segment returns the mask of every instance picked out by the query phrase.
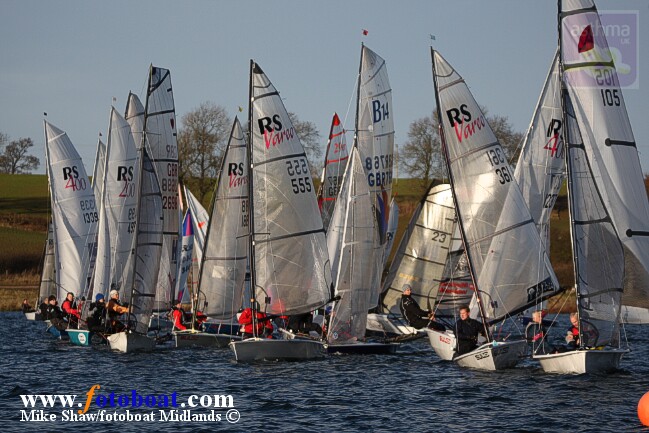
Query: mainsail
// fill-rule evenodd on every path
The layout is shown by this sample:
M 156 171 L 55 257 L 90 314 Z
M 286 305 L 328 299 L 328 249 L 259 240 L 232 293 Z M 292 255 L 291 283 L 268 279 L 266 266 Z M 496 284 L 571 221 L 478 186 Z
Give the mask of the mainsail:
M 178 159 L 175 110 L 170 72 L 169 70 L 151 65 L 148 84 L 148 89 L 145 110 L 144 133 L 145 137 L 144 142 L 153 164 L 160 186 L 162 197 L 162 213 L 164 217 L 163 245 L 157 284 L 155 310 L 167 310 L 176 286 L 175 280 L 177 275 L 178 257 L 179 220 L 178 169 Z
M 153 164 L 145 148 L 141 148 L 140 152 L 137 214 L 132 250 L 127 267 L 131 271 L 124 283 L 124 287 L 131 292 L 127 302 L 133 307 L 129 310 L 128 323 L 129 329 L 141 334 L 147 333 L 154 302 L 156 287 L 155 283 L 158 275 L 161 257 L 163 224 L 162 209 L 162 196 Z
M 346 143 L 345 131 L 337 113 L 334 113 L 330 130 L 325 159 L 325 163 L 322 174 L 320 189 L 318 193 L 318 202 L 322 217 L 324 229 L 327 231 L 338 193 L 349 155 Z
M 599 16 L 592 0 L 572 0 L 562 4 L 560 28 L 564 83 L 573 106 L 589 164 L 604 206 L 621 241 L 624 249 L 624 289 L 623 304 L 634 307 L 649 308 L 649 205 L 636 145 L 613 60 Z
M 566 175 L 564 146 L 562 133 L 563 119 L 561 100 L 561 86 L 557 51 L 555 55 L 529 128 L 523 142 L 521 153 L 515 171 L 514 176 L 520 188 L 531 215 L 536 224 L 547 251 L 549 250 L 550 228 L 550 219 L 551 213 Z
M 358 148 L 360 156 L 366 175 L 378 226 L 378 234 L 375 240 L 374 259 L 376 263 L 369 306 L 371 308 L 377 305 L 381 291 L 380 283 L 385 245 L 387 241 L 387 230 L 389 219 L 389 205 L 392 189 L 394 140 L 394 125 L 392 107 L 392 93 L 388 77 L 385 60 L 362 44 L 359 72 L 359 78 L 354 146 Z
M 442 141 L 457 213 L 462 235 L 479 294 L 480 312 L 485 324 L 495 323 L 532 305 L 538 300 L 554 295 L 559 290 L 559 286 L 533 220 L 513 176 L 513 171 L 505 158 L 503 149 L 486 121 L 485 117 L 461 76 L 446 62 L 438 52 L 432 50 L 433 74 L 442 134 Z
M 312 178 L 305 152 L 277 90 L 257 64 L 251 60 L 250 83 L 250 111 L 249 115 L 251 167 L 250 175 L 251 221 L 251 276 L 256 298 L 267 313 L 288 315 L 307 312 L 323 305 L 329 298 L 331 275 L 324 231 L 312 182 Z
M 390 204 L 389 218 L 386 233 L 386 242 L 383 254 L 383 259 L 381 269 L 384 269 L 387 263 L 392 250 L 396 234 L 398 228 L 399 216 L 399 208 L 395 199 L 395 197 L 393 197 Z
M 372 255 L 374 247 L 375 217 L 372 210 L 371 197 L 357 147 L 353 148 L 344 176 L 339 195 L 335 205 L 327 237 L 329 255 L 332 261 L 332 277 L 334 281 L 335 294 L 341 298 L 334 303 L 329 324 L 327 339 L 330 344 L 339 344 L 355 342 L 364 339 L 373 279 L 373 271 L 376 264 Z
M 105 167 L 102 171 L 104 175 L 99 190 L 103 192 L 99 199 L 100 215 L 97 262 L 93 290 L 93 298 L 98 294 L 107 295 L 110 289 L 120 289 L 124 281 L 132 271 L 125 267 L 131 252 L 137 214 L 138 155 L 129 124 L 113 107 L 110 116 L 110 124 L 105 159 Z
M 188 209 L 183 220 L 181 235 L 180 262 L 179 272 L 176 285 L 174 300 L 184 303 L 189 303 L 190 299 L 190 293 L 187 286 L 188 278 L 192 268 L 193 254 L 195 241 L 191 210 Z
M 404 233 L 384 284 L 383 308 L 387 312 L 400 315 L 400 302 L 404 284 L 408 284 L 411 288 L 412 296 L 422 308 L 427 308 L 432 310 L 435 303 L 439 286 L 443 276 L 455 225 L 455 212 L 451 190 L 448 184 L 432 185 L 413 213 L 409 225 Z
M 248 188 L 248 172 L 249 168 L 245 138 L 239 120 L 235 118 L 227 148 L 224 154 L 209 219 L 200 269 L 200 275 L 198 289 L 199 297 L 198 302 L 204 304 L 202 311 L 212 317 L 223 319 L 233 317 L 241 307 L 248 254 L 249 211 Z
M 51 200 L 54 231 L 56 264 L 55 275 L 58 299 L 63 299 L 68 291 L 78 296 L 87 291 L 92 277 L 90 271 L 95 261 L 98 213 L 94 193 L 85 170 L 82 160 L 65 132 L 46 121 L 44 123 L 46 146 L 47 171 L 51 193 Z
M 41 302 L 51 295 L 57 293 L 55 281 L 55 255 L 53 225 L 51 221 L 48 225 L 48 234 L 44 248 L 41 274 L 39 290 L 39 302 Z

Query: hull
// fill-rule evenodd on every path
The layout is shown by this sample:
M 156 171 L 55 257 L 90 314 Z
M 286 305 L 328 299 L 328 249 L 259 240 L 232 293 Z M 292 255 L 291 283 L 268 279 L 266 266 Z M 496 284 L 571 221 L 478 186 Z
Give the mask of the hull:
M 456 353 L 456 339 L 453 332 L 449 331 L 442 332 L 430 329 L 427 329 L 426 331 L 431 345 L 438 357 L 446 361 L 452 361 Z
M 82 346 L 90 346 L 91 344 L 94 333 L 87 330 L 72 329 L 68 329 L 67 331 L 70 341 L 73 345 Z
M 242 362 L 282 360 L 291 361 L 298 361 L 322 358 L 326 355 L 326 350 L 322 342 L 305 339 L 279 340 L 267 339 L 252 338 L 244 340 L 232 342 L 228 345 L 234 353 L 236 361 Z
M 228 346 L 231 341 L 236 341 L 241 340 L 240 336 L 221 334 L 217 334 L 192 331 L 178 331 L 173 333 L 176 345 L 177 348 L 188 347 L 210 347 L 223 348 Z
M 214 334 L 236 335 L 238 332 L 240 327 L 237 323 L 236 325 L 229 323 L 207 322 L 202 324 L 202 328 L 205 333 Z
M 394 343 L 364 343 L 361 342 L 357 343 L 349 344 L 327 345 L 327 353 L 356 354 L 362 355 L 375 354 L 395 354 L 400 344 Z
M 533 359 L 538 360 L 544 371 L 549 373 L 574 374 L 603 373 L 618 370 L 620 361 L 623 355 L 630 351 L 623 349 L 612 349 L 610 350 L 578 350 L 555 354 L 539 355 L 534 356 Z
M 110 345 L 110 349 L 124 353 L 129 353 L 139 351 L 152 351 L 155 347 L 155 340 L 144 335 L 133 333 L 121 332 L 107 336 L 107 339 Z
M 405 335 L 416 335 L 419 331 L 412 327 L 406 325 L 398 320 L 392 320 L 385 314 L 368 314 L 366 329 L 368 335 L 374 335 L 384 337 L 384 336 L 393 337 Z
M 39 321 L 41 320 L 41 316 L 40 313 L 38 313 L 34 311 L 35 312 L 28 312 L 24 313 L 26 320 L 35 321 Z
M 485 344 L 470 352 L 456 357 L 454 361 L 462 367 L 490 371 L 495 371 L 508 368 L 513 368 L 526 353 L 528 345 L 525 340 L 516 340 L 518 341 L 496 342 Z

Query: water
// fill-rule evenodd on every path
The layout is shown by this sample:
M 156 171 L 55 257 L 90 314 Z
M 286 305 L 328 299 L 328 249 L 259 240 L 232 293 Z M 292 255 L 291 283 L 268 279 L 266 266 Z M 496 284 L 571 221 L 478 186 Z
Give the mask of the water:
M 43 322 L 25 322 L 20 313 L 0 313 L 0 403 L 2 431 L 71 431 L 80 432 L 139 431 L 173 432 L 184 431 L 382 431 L 495 432 L 605 431 L 626 432 L 648 431 L 637 419 L 637 402 L 649 389 L 649 338 L 646 326 L 627 326 L 627 334 L 633 351 L 622 360 L 622 370 L 613 374 L 572 376 L 545 374 L 533 361 L 525 360 L 517 369 L 489 373 L 461 369 L 452 363 L 439 361 L 425 339 L 401 346 L 400 354 L 392 356 L 332 356 L 324 360 L 300 363 L 236 364 L 229 349 L 199 349 L 163 350 L 147 354 L 117 354 L 104 349 L 75 347 L 45 334 Z M 89 423 L 77 422 L 20 422 L 20 410 L 24 408 L 19 394 L 77 394 L 77 402 L 85 403 L 87 390 L 94 384 L 101 384 L 98 393 L 130 394 L 135 389 L 139 395 L 178 393 L 178 401 L 187 401 L 190 395 L 232 395 L 240 420 L 234 425 L 224 419 L 227 409 L 214 409 L 223 417 L 220 422 L 162 422 L 158 421 L 129 424 L 122 422 Z M 63 409 L 59 406 L 47 411 L 60 415 Z M 193 413 L 208 413 L 207 409 L 196 408 Z M 151 411 L 130 410 L 141 415 Z M 91 406 L 89 413 L 98 411 L 97 406 Z

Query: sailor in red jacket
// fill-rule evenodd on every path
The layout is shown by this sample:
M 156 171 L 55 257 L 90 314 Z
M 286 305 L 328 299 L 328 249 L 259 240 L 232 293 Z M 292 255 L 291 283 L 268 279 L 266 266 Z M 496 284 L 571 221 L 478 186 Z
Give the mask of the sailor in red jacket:
M 272 338 L 273 328 L 272 324 L 267 315 L 259 310 L 259 303 L 255 301 L 251 300 L 254 304 L 256 315 L 256 336 L 261 337 Z M 240 331 L 243 335 L 243 339 L 254 337 L 253 330 L 253 310 L 250 306 L 249 308 L 244 309 L 238 319 L 238 321 L 241 326 Z
M 66 298 L 61 307 L 64 313 L 68 318 L 70 326 L 77 326 L 80 318 L 80 313 L 78 309 L 74 308 L 74 294 L 68 291 Z
M 174 330 L 187 330 L 186 326 L 184 326 L 182 322 L 184 313 L 182 309 L 181 302 L 179 299 L 178 301 L 174 301 L 174 305 L 172 307 L 172 317 L 174 326 Z

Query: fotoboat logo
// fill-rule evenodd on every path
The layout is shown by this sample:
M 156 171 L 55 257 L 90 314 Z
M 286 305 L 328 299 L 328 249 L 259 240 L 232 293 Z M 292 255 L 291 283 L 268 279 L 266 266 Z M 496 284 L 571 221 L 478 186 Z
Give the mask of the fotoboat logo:
M 94 384 L 83 396 L 50 394 L 20 395 L 24 409 L 20 410 L 20 422 L 179 422 L 183 423 L 200 422 L 219 422 L 224 420 L 230 423 L 237 423 L 241 416 L 238 410 L 234 408 L 234 400 L 232 396 L 215 394 L 191 395 L 185 399 L 176 392 L 157 394 L 144 394 L 134 390 L 120 394 L 115 392 L 105 393 L 99 384 Z

